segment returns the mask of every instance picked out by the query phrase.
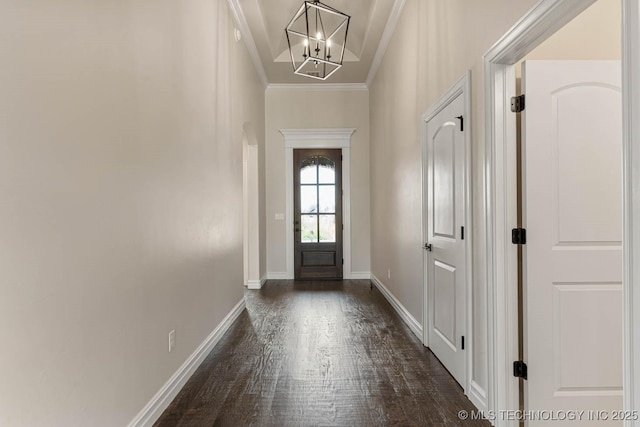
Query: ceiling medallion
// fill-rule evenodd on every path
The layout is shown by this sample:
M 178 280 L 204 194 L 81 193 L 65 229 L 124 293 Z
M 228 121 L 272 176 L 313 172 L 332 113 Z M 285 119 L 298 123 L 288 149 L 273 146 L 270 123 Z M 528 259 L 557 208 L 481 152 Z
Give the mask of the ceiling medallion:
M 326 80 L 342 66 L 350 18 L 351 17 L 319 1 L 304 1 L 300 8 L 285 29 L 294 72 L 296 74 L 321 80 Z

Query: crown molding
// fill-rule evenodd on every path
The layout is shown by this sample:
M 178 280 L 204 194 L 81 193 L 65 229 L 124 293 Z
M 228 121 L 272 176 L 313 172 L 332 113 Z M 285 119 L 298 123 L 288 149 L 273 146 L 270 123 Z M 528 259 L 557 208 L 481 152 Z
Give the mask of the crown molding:
M 369 90 L 366 84 L 362 83 L 300 83 L 296 84 L 284 83 L 270 83 L 267 87 L 267 89 L 278 90 L 345 90 Z
M 385 53 L 395 30 L 403 9 L 406 0 L 395 0 L 394 4 L 379 44 L 376 52 L 370 67 L 366 82 L 366 87 L 371 87 L 373 81 L 380 66 Z
M 369 87 L 364 83 L 339 83 L 327 84 L 323 83 L 311 84 L 272 84 L 267 85 L 268 90 L 311 91 L 326 91 L 330 90 L 339 91 L 367 91 Z
M 268 86 L 268 79 L 257 48 L 244 14 L 238 0 L 228 0 L 228 4 L 231 10 L 248 51 L 260 80 L 265 88 Z

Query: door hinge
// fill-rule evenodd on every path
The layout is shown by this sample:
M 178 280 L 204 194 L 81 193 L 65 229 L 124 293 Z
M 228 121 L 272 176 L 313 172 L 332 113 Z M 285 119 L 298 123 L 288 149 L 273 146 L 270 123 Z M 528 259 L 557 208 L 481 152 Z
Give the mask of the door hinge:
M 517 113 L 524 111 L 525 107 L 525 95 L 523 94 L 521 95 L 512 97 L 511 100 L 511 111 Z
M 516 228 L 512 229 L 512 243 L 515 244 L 522 245 L 526 244 L 526 229 L 522 228 Z
M 464 240 L 464 226 L 461 226 L 461 240 Z
M 461 338 L 461 349 L 464 350 L 465 348 L 465 338 L 463 335 Z
M 528 371 L 526 363 L 522 361 L 514 361 L 513 364 L 513 373 L 514 377 L 522 378 L 526 380 L 528 379 Z
M 342 258 L 342 265 L 344 265 L 344 258 Z
M 457 119 L 460 120 L 460 131 L 464 131 L 464 118 L 461 114 L 460 116 L 456 116 Z

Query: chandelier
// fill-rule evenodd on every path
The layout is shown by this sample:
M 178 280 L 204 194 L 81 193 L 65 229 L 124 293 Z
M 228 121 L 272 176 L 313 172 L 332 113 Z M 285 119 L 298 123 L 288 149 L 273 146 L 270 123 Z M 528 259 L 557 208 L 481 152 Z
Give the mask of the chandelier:
M 351 17 L 319 1 L 304 1 L 300 8 L 285 29 L 294 72 L 296 74 L 321 80 L 326 80 L 342 66 L 350 18 Z

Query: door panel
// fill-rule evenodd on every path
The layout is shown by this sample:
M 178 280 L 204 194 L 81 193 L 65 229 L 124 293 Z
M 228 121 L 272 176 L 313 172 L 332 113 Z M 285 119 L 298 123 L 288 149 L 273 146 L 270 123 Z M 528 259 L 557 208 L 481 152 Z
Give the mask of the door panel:
M 295 279 L 342 279 L 342 226 L 341 149 L 330 150 L 324 149 L 303 150 L 294 150 L 294 170 L 295 242 Z
M 619 246 L 622 233 L 622 197 L 621 178 L 618 174 L 621 163 L 621 144 L 612 144 L 610 141 L 621 140 L 621 129 L 613 129 L 603 122 L 602 112 L 620 112 L 620 90 L 614 86 L 584 83 L 559 89 L 551 95 L 551 108 L 552 126 L 555 131 L 552 139 L 554 183 L 557 183 L 554 194 L 558 208 L 557 239 L 558 244 L 568 244 L 594 242 L 610 242 Z M 598 100 L 595 106 L 594 99 Z
M 556 394 L 577 394 L 586 392 L 595 395 L 599 392 L 608 393 L 620 388 L 620 380 L 622 376 L 622 366 L 619 352 L 613 351 L 597 352 L 592 349 L 602 347 L 608 349 L 622 346 L 619 337 L 610 331 L 622 330 L 622 316 L 613 316 L 602 318 L 594 313 L 605 312 L 615 313 L 620 310 L 621 286 L 602 283 L 575 283 L 553 285 L 554 299 L 553 315 L 557 320 L 558 327 L 554 336 L 554 359 L 557 365 L 555 371 Z M 601 368 L 584 370 L 584 366 L 601 366 Z M 575 363 L 578 359 L 582 363 Z
M 427 141 L 426 148 L 427 170 L 427 238 L 432 250 L 427 255 L 428 344 L 431 350 L 440 360 L 459 383 L 465 385 L 465 359 L 462 342 L 465 331 L 465 297 L 466 263 L 465 245 L 461 235 L 464 224 L 465 176 L 465 140 L 460 121 L 455 118 L 463 115 L 464 105 L 463 95 L 460 94 L 431 119 L 427 123 Z
M 617 410 L 622 408 L 622 207 L 620 63 L 616 61 L 528 61 L 523 64 L 523 89 L 526 95 L 526 108 L 522 114 L 523 168 L 523 224 L 527 231 L 527 244 L 523 247 L 524 307 L 524 347 L 529 379 L 525 383 L 525 404 L 527 409 L 566 410 Z M 603 421 L 596 422 L 585 417 L 579 425 L 602 425 Z M 545 426 L 555 423 L 546 421 Z
M 434 235 L 445 237 L 454 238 L 455 216 L 455 144 L 453 144 L 456 128 L 456 123 L 447 121 L 436 132 L 433 137 L 433 176 L 434 184 L 433 188 L 434 206 L 433 214 L 434 218 L 433 225 L 433 229 Z
M 455 268 L 438 261 L 434 261 L 434 304 L 435 308 L 434 329 L 451 348 L 454 352 L 456 349 L 455 340 L 456 332 L 456 317 L 455 319 L 456 307 Z

